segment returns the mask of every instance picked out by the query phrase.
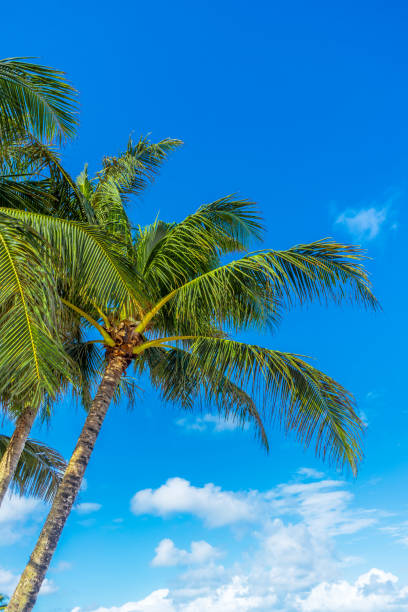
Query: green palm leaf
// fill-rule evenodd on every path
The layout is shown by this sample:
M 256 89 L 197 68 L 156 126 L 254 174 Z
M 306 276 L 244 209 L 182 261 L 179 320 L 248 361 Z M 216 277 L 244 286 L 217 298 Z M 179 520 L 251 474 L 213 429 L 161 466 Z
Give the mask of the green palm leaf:
M 26 443 L 22 454 L 18 463 L 17 468 L 10 486 L 10 490 L 15 492 L 20 495 L 32 496 L 40 498 L 47 502 L 51 501 L 54 497 L 66 467 L 66 463 L 62 456 L 55 450 L 37 441 L 28 439 Z M 9 436 L 0 435 L 0 459 L 6 450 L 10 440 Z
M 105 185 L 115 184 L 124 204 L 128 200 L 129 194 L 138 194 L 145 189 L 148 184 L 153 181 L 161 166 L 171 152 L 177 149 L 183 144 L 181 140 L 167 138 L 157 143 L 152 143 L 146 138 L 141 138 L 135 144 L 130 138 L 126 150 L 117 157 L 105 157 L 103 161 L 103 168 L 99 173 L 99 179 L 95 197 L 97 204 L 103 199 Z
M 0 131 L 7 130 L 10 123 L 18 127 L 22 132 L 31 133 L 39 139 L 50 141 L 56 137 L 60 140 L 66 137 L 72 137 L 75 133 L 77 122 L 75 115 L 76 109 L 75 91 L 66 81 L 63 73 L 48 67 L 28 62 L 26 58 L 8 58 L 0 60 Z

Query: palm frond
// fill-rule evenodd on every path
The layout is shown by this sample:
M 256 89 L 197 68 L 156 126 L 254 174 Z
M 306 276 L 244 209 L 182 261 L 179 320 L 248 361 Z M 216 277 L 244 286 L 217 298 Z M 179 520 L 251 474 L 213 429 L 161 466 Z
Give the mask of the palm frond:
M 104 311 L 113 306 L 119 309 L 125 305 L 129 311 L 137 311 L 139 307 L 137 301 L 140 289 L 137 277 L 128 262 L 118 254 L 118 245 L 103 229 L 87 224 L 24 211 L 5 209 L 0 209 L 0 211 L 22 221 L 30 226 L 44 238 L 53 249 L 56 258 L 61 257 L 63 266 L 61 270 L 60 290 L 69 301 L 75 302 L 95 299 Z
M 293 297 L 301 302 L 311 301 L 316 299 L 322 301 L 331 300 L 338 304 L 344 300 L 377 310 L 379 306 L 377 299 L 373 295 L 368 275 L 363 265 L 366 259 L 365 252 L 360 246 L 339 244 L 328 238 L 307 244 L 297 245 L 287 250 L 279 251 L 273 251 L 267 255 L 267 262 L 273 271 L 273 275 L 278 279 L 280 295 L 286 299 L 290 305 Z
M 55 450 L 37 441 L 29 439 L 26 443 L 18 464 L 10 486 L 10 489 L 20 495 L 31 496 L 40 498 L 47 502 L 51 501 L 54 497 L 66 467 L 66 463 L 63 457 Z M 0 458 L 6 450 L 10 440 L 9 436 L 0 435 Z
M 49 181 L 32 179 L 30 175 L 23 176 L 18 172 L 0 176 L 0 208 L 6 208 L 27 210 L 46 213 L 56 202 L 51 200 L 49 185 Z
M 250 325 L 255 325 L 262 329 L 279 321 L 283 304 L 289 306 L 295 301 L 303 303 L 314 299 L 357 302 L 374 309 L 378 308 L 378 303 L 372 292 L 367 273 L 361 263 L 365 256 L 359 247 L 349 246 L 323 240 L 306 245 L 297 246 L 285 251 L 261 251 L 250 254 L 200 275 L 174 290 L 161 300 L 145 319 L 146 324 L 163 325 L 166 319 L 175 321 L 175 316 L 183 333 L 199 334 L 201 325 L 210 320 L 219 326 L 237 330 L 246 328 Z M 161 309 L 166 306 L 164 310 L 160 316 Z
M 104 184 L 114 182 L 125 204 L 130 194 L 139 194 L 156 176 L 161 166 L 167 158 L 169 154 L 178 148 L 183 144 L 181 140 L 167 138 L 157 143 L 152 143 L 145 137 L 134 143 L 130 138 L 126 150 L 117 157 L 105 157 L 103 161 L 103 168 L 99 173 L 99 181 L 95 192 L 96 208 L 101 198 L 103 200 Z
M 166 224 L 157 221 L 146 229 L 139 229 L 134 248 L 136 266 L 142 276 L 144 276 L 149 287 L 157 284 L 157 294 L 162 297 L 164 290 L 169 291 L 200 274 L 206 273 L 218 265 L 220 256 L 228 253 L 245 250 L 251 241 L 260 238 L 262 230 L 260 218 L 255 209 L 255 204 L 246 200 L 237 200 L 231 195 L 210 203 L 203 205 L 194 213 L 179 223 Z
M 60 376 L 67 378 L 71 376 L 72 365 L 63 348 L 56 330 L 59 301 L 54 280 L 52 276 L 50 260 L 45 254 L 44 244 L 39 235 L 22 222 L 0 212 L 0 387 L 0 393 L 12 397 L 17 402 L 29 401 L 34 405 L 38 405 L 45 393 L 53 397 L 57 389 Z
M 130 376 L 124 375 L 121 379 L 118 386 L 115 390 L 113 401 L 115 405 L 119 405 L 120 402 L 124 402 L 128 410 L 133 410 L 138 400 L 140 400 L 141 395 L 142 391 L 141 387 L 136 383 L 136 379 Z
M 333 462 L 341 467 L 347 463 L 355 473 L 362 455 L 360 438 L 363 426 L 354 409 L 354 401 L 351 395 L 337 382 L 308 363 L 299 355 L 277 351 L 222 338 L 198 338 L 190 348 L 195 360 L 191 374 L 200 376 L 202 372 L 218 372 L 220 376 L 225 376 L 234 381 L 240 388 L 248 390 L 250 394 L 266 419 L 277 424 L 286 432 L 294 432 L 297 439 L 307 447 L 314 442 L 316 455 Z
M 139 194 L 154 178 L 158 171 L 160 166 L 165 160 L 169 153 L 181 145 L 181 141 L 172 139 L 166 139 L 158 143 L 152 143 L 146 138 L 142 138 L 135 144 L 130 138 L 126 150 L 117 157 L 106 157 L 103 161 L 103 168 L 99 173 L 94 189 L 90 197 L 90 201 L 100 224 L 113 235 L 120 239 L 129 250 L 132 241 L 131 232 L 131 225 L 125 210 L 125 205 L 129 198 L 130 194 Z
M 21 130 L 32 134 L 40 140 L 44 139 L 50 141 L 56 138 L 60 140 L 74 135 L 77 126 L 76 111 L 76 91 L 66 80 L 63 73 L 46 66 L 28 62 L 26 58 L 7 58 L 0 60 L 0 128 L 5 127 L 11 122 L 20 127 Z

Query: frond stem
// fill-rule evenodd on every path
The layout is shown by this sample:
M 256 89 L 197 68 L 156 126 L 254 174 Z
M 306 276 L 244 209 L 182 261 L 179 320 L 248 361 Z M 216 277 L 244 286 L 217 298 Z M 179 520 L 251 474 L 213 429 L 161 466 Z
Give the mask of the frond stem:
M 91 325 L 97 329 L 104 339 L 106 344 L 110 346 L 114 346 L 115 344 L 114 340 L 111 337 L 101 325 L 87 313 L 75 305 L 62 298 L 61 299 L 62 303 L 63 303 L 70 308 L 76 312 L 82 317 L 86 319 Z

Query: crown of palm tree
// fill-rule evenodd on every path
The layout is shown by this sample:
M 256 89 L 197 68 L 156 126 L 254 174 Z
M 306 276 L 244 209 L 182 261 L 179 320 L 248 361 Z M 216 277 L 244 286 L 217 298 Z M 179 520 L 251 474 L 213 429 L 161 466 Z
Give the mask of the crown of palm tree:
M 279 251 L 269 249 L 247 252 L 252 243 L 262 237 L 262 222 L 253 203 L 229 196 L 203 206 L 179 223 L 167 223 L 157 220 L 146 228 L 133 228 L 125 209 L 131 194 L 138 194 L 154 176 L 167 155 L 182 143 L 168 139 L 154 146 L 143 138 L 135 144 L 131 142 L 119 157 L 105 158 L 102 171 L 94 178 L 89 178 L 86 167 L 77 182 L 82 208 L 72 202 L 70 220 L 28 211 L 0 209 L 33 228 L 56 250 L 60 261 L 59 291 L 65 304 L 100 332 L 104 345 L 114 346 L 113 332 L 122 321 L 132 322 L 143 337 L 143 345 L 134 348 L 136 372 L 148 371 L 152 382 L 161 392 L 163 398 L 189 408 L 198 403 L 215 403 L 224 414 L 232 414 L 243 423 L 252 418 L 261 441 L 267 446 L 265 423 L 275 420 L 286 431 L 293 431 L 307 446 L 314 440 L 317 453 L 355 468 L 361 455 L 359 440 L 361 424 L 354 410 L 352 396 L 335 381 L 312 366 L 300 356 L 238 342 L 227 336 L 254 327 L 261 331 L 274 330 L 285 310 L 293 304 L 314 300 L 340 302 L 345 300 L 377 308 L 363 264 L 364 256 L 358 247 L 338 244 L 328 239 Z M 82 209 L 93 211 L 95 221 L 93 226 L 84 220 Z M 238 253 L 240 257 L 231 261 L 225 260 Z M 60 173 L 60 181 L 68 180 Z

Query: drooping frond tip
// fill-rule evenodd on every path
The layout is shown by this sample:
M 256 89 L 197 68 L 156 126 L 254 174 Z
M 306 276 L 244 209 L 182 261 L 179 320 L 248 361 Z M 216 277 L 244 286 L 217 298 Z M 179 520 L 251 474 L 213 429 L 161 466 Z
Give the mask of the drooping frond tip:
M 153 386 L 159 390 L 162 400 L 171 403 L 188 411 L 195 410 L 210 412 L 215 406 L 221 419 L 232 419 L 238 426 L 243 427 L 249 424 L 253 424 L 255 436 L 268 451 L 269 443 L 262 419 L 251 396 L 226 376 L 221 374 L 214 368 L 201 368 L 196 355 L 188 350 L 177 347 L 160 348 L 156 347 L 145 351 L 142 355 L 142 360 L 137 363 L 141 372 L 147 364 L 150 371 L 150 378 Z
M 192 353 L 202 372 L 217 372 L 219 377 L 226 376 L 242 389 L 247 390 L 257 406 L 265 423 L 275 423 L 286 432 L 293 432 L 299 441 L 306 447 L 315 444 L 315 451 L 318 456 L 343 468 L 347 464 L 356 474 L 358 465 L 362 457 L 361 436 L 363 425 L 355 411 L 353 398 L 339 383 L 310 365 L 298 355 L 276 351 L 223 338 L 198 338 L 191 348 Z
M 290 302 L 295 296 L 302 302 L 315 299 L 327 301 L 332 300 L 337 303 L 347 300 L 351 303 L 357 303 L 377 311 L 380 307 L 378 301 L 372 291 L 371 284 L 364 263 L 368 258 L 364 249 L 355 245 L 345 245 L 326 238 L 312 243 L 294 246 L 287 250 L 272 252 L 277 274 L 281 283 L 282 295 Z

